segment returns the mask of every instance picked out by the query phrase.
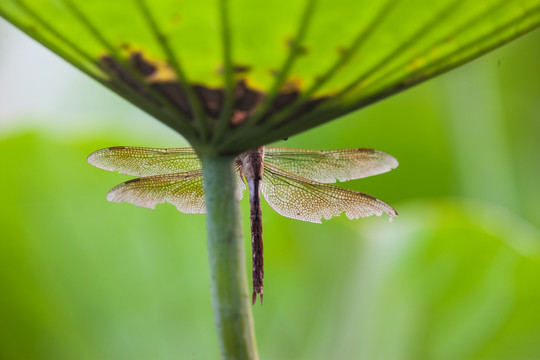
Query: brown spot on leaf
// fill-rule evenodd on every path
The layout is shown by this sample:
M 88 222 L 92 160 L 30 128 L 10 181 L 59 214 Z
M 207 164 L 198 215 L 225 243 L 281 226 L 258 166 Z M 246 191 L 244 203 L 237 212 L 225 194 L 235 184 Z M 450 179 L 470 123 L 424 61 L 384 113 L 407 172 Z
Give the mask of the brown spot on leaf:
M 119 48 L 124 51 L 129 51 L 133 48 L 132 47 L 129 43 L 125 42 L 124 42 L 119 45 Z
M 106 55 L 99 58 L 101 64 L 109 71 L 107 72 L 122 83 L 128 86 L 134 90 L 146 96 L 147 96 L 147 92 L 144 89 L 138 82 L 136 78 L 125 68 L 125 66 L 116 61 L 113 57 Z
M 253 109 L 261 102 L 263 97 L 262 93 L 249 88 L 247 86 L 245 81 L 242 80 L 237 83 L 235 90 L 235 109 L 242 111 L 249 111 Z
M 132 53 L 130 58 L 133 64 L 142 75 L 148 76 L 152 75 L 157 69 L 157 67 L 153 65 L 149 62 L 144 59 L 142 53 L 138 52 L 133 52 L 135 53 Z
M 166 82 L 158 82 L 152 83 L 152 87 L 156 88 L 171 104 L 177 108 L 184 114 L 189 118 L 192 118 L 192 114 L 188 99 L 184 91 L 180 85 L 176 82 L 172 81 Z
M 281 89 L 281 92 L 286 93 L 290 93 L 299 92 L 302 86 L 302 84 L 301 79 L 296 77 L 297 78 L 291 78 L 286 81 L 283 85 Z
M 232 68 L 232 72 L 235 74 L 239 75 L 243 75 L 247 73 L 251 70 L 251 67 L 247 65 L 233 65 Z M 218 67 L 216 71 L 219 75 L 223 75 L 224 73 L 224 69 L 221 65 L 220 67 Z
M 193 119 L 193 112 L 185 90 L 177 80 L 175 74 L 171 75 L 172 68 L 165 62 L 147 59 L 141 51 L 134 51 L 129 54 L 128 63 L 123 63 L 108 55 L 103 56 L 98 60 L 111 76 L 111 82 L 120 83 L 130 88 L 155 104 L 165 106 L 164 101 L 176 108 L 189 119 Z M 264 98 L 264 93 L 249 87 L 245 80 L 240 80 L 235 84 L 232 114 L 230 122 L 230 126 L 237 126 L 243 123 L 253 114 Z M 225 98 L 225 91 L 221 88 L 212 88 L 199 84 L 189 84 L 191 89 L 206 115 L 212 118 L 218 118 L 223 110 Z M 268 118 L 296 102 L 300 95 L 300 78 L 291 78 L 286 82 L 259 121 L 263 122 Z M 289 121 L 312 110 L 326 98 L 319 98 L 310 100 L 301 105 L 283 121 Z M 246 72 L 251 69 L 247 66 L 237 65 L 233 68 L 238 72 Z
M 252 114 L 255 109 L 263 99 L 263 95 L 262 93 L 249 88 L 244 80 L 242 80 L 237 83 L 235 90 L 235 99 L 233 116 L 231 120 L 231 125 L 236 126 L 242 123 Z
M 286 39 L 285 43 L 288 48 L 292 51 L 296 49 L 296 54 L 299 55 L 305 55 L 309 52 L 307 47 L 304 46 L 300 44 L 301 45 L 296 46 L 296 40 L 292 39 Z
M 246 65 L 234 65 L 233 68 L 233 72 L 239 74 L 243 74 L 249 72 L 251 69 L 251 67 Z
M 342 46 L 338 46 L 336 50 L 338 54 L 342 56 L 346 54 L 348 50 L 346 47 Z
M 219 117 L 222 108 L 224 97 L 224 93 L 223 89 L 213 89 L 200 85 L 194 85 L 193 88 L 196 94 L 201 102 L 206 113 L 208 115 L 215 118 Z

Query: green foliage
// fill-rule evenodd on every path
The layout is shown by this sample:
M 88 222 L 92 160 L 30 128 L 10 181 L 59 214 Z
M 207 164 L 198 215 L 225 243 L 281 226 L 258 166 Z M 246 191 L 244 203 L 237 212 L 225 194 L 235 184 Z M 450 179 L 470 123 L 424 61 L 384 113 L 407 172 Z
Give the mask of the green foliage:
M 522 70 L 536 66 L 537 54 L 495 69 L 496 58 L 478 63 L 472 72 L 457 73 L 436 88 L 432 83 L 386 103 L 390 111 L 378 106 L 289 141 L 285 146 L 326 147 L 374 147 L 398 157 L 402 167 L 384 176 L 346 185 L 377 196 L 396 207 L 402 216 L 390 226 L 383 218 L 354 222 L 338 218 L 321 226 L 283 219 L 264 206 L 266 265 L 265 307 L 254 307 L 262 358 L 475 359 L 527 359 L 540 357 L 537 347 L 540 321 L 535 310 L 540 294 L 535 284 L 539 274 L 539 193 L 537 97 L 539 81 L 531 81 L 532 101 L 515 81 L 539 76 Z M 57 142 L 39 134 L 5 138 L 0 142 L 1 194 L 0 293 L 0 359 L 127 359 L 216 358 L 219 353 L 212 318 L 202 216 L 180 214 L 171 206 L 163 205 L 154 211 L 105 202 L 105 192 L 123 178 L 95 170 L 83 162 L 88 153 L 110 144 L 133 144 L 132 137 L 109 134 L 100 144 Z M 176 76 L 187 82 L 231 88 L 231 66 L 251 66 L 246 79 L 251 86 L 265 90 L 278 89 L 281 81 L 297 84 L 302 92 L 314 87 L 317 75 L 343 60 L 357 33 L 374 23 L 374 32 L 327 82 L 312 92 L 317 95 L 333 94 L 360 78 L 363 85 L 330 102 L 328 110 L 270 132 L 255 125 L 247 138 L 233 131 L 219 151 L 235 151 L 309 128 L 464 62 L 537 26 L 539 1 L 400 2 L 394 9 L 380 12 L 381 19 L 370 23 L 384 2 L 317 3 L 303 43 L 286 41 L 297 35 L 303 3 L 278 1 L 254 16 L 247 2 L 224 2 L 221 8 L 198 1 L 170 7 L 167 0 L 149 3 L 152 19 L 145 18 L 140 7 L 109 1 L 4 1 L 0 2 L 1 14 L 91 76 L 193 140 L 200 139 L 184 128 L 174 109 L 158 106 L 114 81 L 95 59 L 111 54 L 125 64 L 130 49 L 169 63 L 171 56 L 150 30 L 153 18 L 168 39 L 177 61 Z M 495 81 L 479 82 L 472 93 L 463 85 L 475 74 L 484 72 L 488 79 L 498 72 L 508 74 Z M 499 105 L 492 114 L 505 114 L 505 121 L 484 114 L 493 101 Z M 477 95 L 497 93 L 497 80 L 507 87 L 496 99 Z M 286 64 L 290 70 L 286 76 L 269 75 Z M 230 33 L 230 59 L 222 47 Z M 229 28 L 219 26 L 220 11 Z M 444 95 L 450 95 L 457 103 L 444 103 Z M 415 197 L 428 198 L 407 205 Z M 294 48 L 294 61 L 286 61 Z
M 360 358 L 379 359 L 533 359 L 540 355 L 536 345 L 540 339 L 540 314 L 534 310 L 540 300 L 540 292 L 533 284 L 540 274 L 540 234 L 538 230 L 505 210 L 479 203 L 455 201 L 420 202 L 403 208 L 403 212 L 408 214 L 407 219 L 391 229 L 378 224 L 364 230 L 363 235 L 367 239 L 359 268 L 354 272 L 360 275 L 350 282 L 359 284 L 352 294 L 351 306 L 357 306 L 358 314 L 349 320 L 345 328 L 355 328 L 359 344 L 348 343 L 344 346 L 356 347 Z M 388 339 L 394 339 L 388 347 Z
M 262 358 L 472 359 L 481 358 L 529 359 L 540 356 L 537 348 L 540 320 L 535 310 L 540 294 L 535 284 L 540 272 L 540 237 L 538 231 L 510 213 L 486 204 L 459 201 L 430 200 L 397 206 L 402 215 L 392 225 L 382 218 L 353 223 L 343 219 L 317 224 L 300 223 L 279 217 L 266 206 L 263 210 L 265 219 L 267 274 L 265 305 L 255 307 Z M 60 144 L 35 136 L 21 136 L 0 142 L 1 168 L 18 169 L 2 176 L 3 200 L 0 207 L 2 226 L 0 287 L 2 291 L 0 311 L 0 357 L 12 359 L 128 359 L 217 358 L 218 348 L 213 327 L 202 216 L 179 214 L 173 206 L 161 205 L 154 211 L 105 202 L 105 192 L 118 181 L 82 162 L 86 154 L 102 144 Z

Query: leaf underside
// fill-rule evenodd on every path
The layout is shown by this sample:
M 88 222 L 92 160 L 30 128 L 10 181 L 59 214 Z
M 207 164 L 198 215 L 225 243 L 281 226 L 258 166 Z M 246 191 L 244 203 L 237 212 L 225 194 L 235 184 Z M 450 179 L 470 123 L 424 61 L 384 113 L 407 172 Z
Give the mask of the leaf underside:
M 403 90 L 471 60 L 537 27 L 540 22 L 540 0 L 442 0 L 438 1 L 324 0 L 289 1 L 279 0 L 255 5 L 248 0 L 179 2 L 173 0 L 116 2 L 103 0 L 84 1 L 70 0 L 3 0 L 0 4 L 0 15 L 93 78 L 182 134 L 200 152 L 233 154 L 281 139 L 326 122 Z

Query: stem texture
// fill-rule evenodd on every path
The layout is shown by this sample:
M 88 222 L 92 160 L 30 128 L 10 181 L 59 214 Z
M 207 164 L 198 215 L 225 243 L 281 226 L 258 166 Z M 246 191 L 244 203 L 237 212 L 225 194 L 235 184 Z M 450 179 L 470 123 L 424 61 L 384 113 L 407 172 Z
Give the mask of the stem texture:
M 203 182 L 205 195 L 207 219 L 207 230 L 211 283 L 211 290 L 214 315 L 220 343 L 221 355 L 223 359 L 258 359 L 253 322 L 249 297 L 245 267 L 244 249 L 239 204 L 235 197 L 237 175 L 234 170 L 234 157 L 226 156 L 214 157 L 202 156 Z

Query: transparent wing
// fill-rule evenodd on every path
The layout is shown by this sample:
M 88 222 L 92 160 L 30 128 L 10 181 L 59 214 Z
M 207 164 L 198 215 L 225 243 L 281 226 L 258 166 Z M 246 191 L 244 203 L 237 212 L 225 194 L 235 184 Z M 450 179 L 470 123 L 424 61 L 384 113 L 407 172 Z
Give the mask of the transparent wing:
M 196 152 L 191 148 L 170 148 L 166 149 L 139 147 L 117 146 L 99 150 L 89 155 L 87 159 L 88 163 L 99 168 L 111 171 L 118 171 L 119 173 L 136 176 L 148 176 L 168 174 L 201 170 L 201 164 Z
M 179 211 L 190 214 L 199 213 L 205 213 L 205 205 L 201 171 L 197 170 L 183 173 L 161 175 L 139 178 L 130 180 L 119 185 L 110 190 L 107 196 L 107 200 L 115 202 L 127 202 L 135 204 L 136 206 L 154 209 L 156 204 L 168 202 L 176 206 Z
M 239 164 L 235 164 L 235 170 L 237 174 L 237 186 L 235 196 L 238 201 L 240 201 L 243 197 L 243 193 L 246 189 L 246 185 L 241 171 L 241 167 Z
M 288 173 L 294 174 L 304 178 L 323 183 L 333 183 L 337 180 L 344 181 L 367 177 L 383 173 L 389 171 L 398 166 L 398 161 L 390 155 L 381 151 L 363 148 L 353 149 L 325 150 L 314 150 L 272 147 L 266 147 L 264 162 L 282 170 Z
M 329 219 L 344 212 L 348 218 L 353 219 L 375 215 L 379 216 L 386 212 L 391 219 L 398 214 L 391 206 L 369 195 L 346 189 L 313 181 L 287 173 L 270 165 L 265 165 L 262 186 L 262 192 L 266 200 L 273 209 L 281 215 L 298 220 L 320 223 L 322 219 Z

